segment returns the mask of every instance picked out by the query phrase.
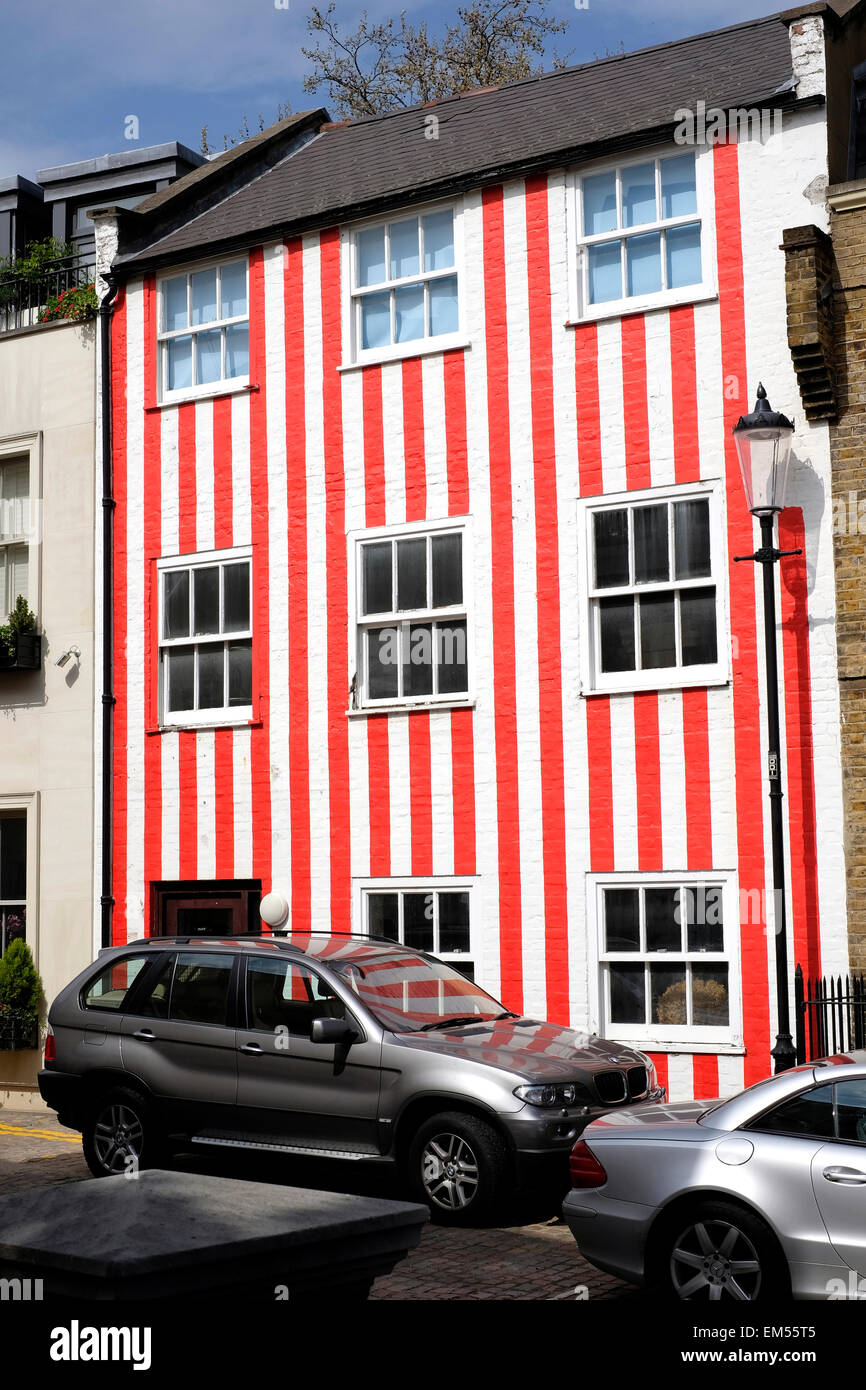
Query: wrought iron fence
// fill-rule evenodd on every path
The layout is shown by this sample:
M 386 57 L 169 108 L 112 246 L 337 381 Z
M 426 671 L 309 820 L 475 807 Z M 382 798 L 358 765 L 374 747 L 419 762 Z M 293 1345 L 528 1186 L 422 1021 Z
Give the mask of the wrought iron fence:
M 806 979 L 799 964 L 795 974 L 795 1006 L 797 1062 L 803 1063 L 840 1052 L 866 1047 L 866 975 L 854 975 Z
M 92 281 L 94 268 L 91 262 L 73 256 L 57 262 L 52 268 L 40 271 L 37 276 L 24 277 L 7 274 L 0 276 L 0 333 L 32 326 L 40 321 L 40 316 L 50 299 L 70 289 L 85 285 Z

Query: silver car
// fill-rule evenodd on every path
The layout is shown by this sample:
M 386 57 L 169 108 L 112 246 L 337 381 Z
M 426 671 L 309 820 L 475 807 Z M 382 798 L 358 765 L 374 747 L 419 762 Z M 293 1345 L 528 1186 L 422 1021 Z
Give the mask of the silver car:
M 592 1122 L 574 1148 L 571 1161 L 573 1189 L 564 1202 L 563 1214 L 584 1256 L 601 1269 L 671 1296 L 698 1301 L 760 1301 L 783 1298 L 812 1299 L 866 1297 L 866 1051 L 830 1057 L 760 1082 L 730 1099 L 666 1104 L 651 1111 L 627 1110 Z
M 639 1052 L 560 1026 L 514 1015 L 467 978 L 431 956 L 389 940 L 328 935 L 154 939 L 106 950 L 53 1002 L 40 1092 L 64 1123 L 83 1131 L 85 1158 L 97 1176 L 160 1163 L 173 1148 L 189 1145 L 254 1149 L 345 1162 L 370 1161 L 395 1168 L 440 1219 L 458 1223 L 475 1219 L 502 1194 L 551 1168 L 566 1187 L 569 1151 L 589 1120 L 611 1109 L 665 1098 L 649 1059 Z

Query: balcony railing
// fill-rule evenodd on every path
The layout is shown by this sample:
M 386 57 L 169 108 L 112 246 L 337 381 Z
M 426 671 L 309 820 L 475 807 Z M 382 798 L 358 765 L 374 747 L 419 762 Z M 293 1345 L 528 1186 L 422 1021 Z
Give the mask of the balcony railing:
M 40 272 L 37 278 L 8 275 L 0 278 L 0 334 L 36 325 L 50 300 L 65 291 L 92 283 L 94 272 L 93 262 L 72 257 L 59 262 L 51 269 Z

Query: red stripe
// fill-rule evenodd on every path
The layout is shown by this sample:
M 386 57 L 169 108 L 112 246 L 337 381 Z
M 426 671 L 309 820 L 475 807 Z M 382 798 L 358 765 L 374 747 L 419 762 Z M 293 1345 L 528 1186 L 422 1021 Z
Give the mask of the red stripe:
M 655 1068 L 659 1084 L 668 1089 L 669 1080 L 668 1055 L 664 1053 L 647 1053 L 653 1063 Z
M 472 875 L 476 874 L 476 823 L 473 710 L 467 709 L 451 711 L 452 788 L 454 848 L 454 873 Z
M 156 412 L 145 412 L 143 424 L 143 539 L 144 561 L 144 644 L 141 656 L 145 680 L 145 729 L 157 729 L 159 720 L 158 699 L 159 662 L 153 656 L 158 650 L 158 580 L 156 562 L 161 553 L 161 500 L 160 415 Z M 162 878 L 162 797 L 161 736 L 144 734 L 144 890 L 149 900 L 153 881 Z M 155 277 L 150 275 L 145 278 L 143 296 L 143 360 L 145 396 L 154 396 L 156 389 L 156 300 Z M 150 918 L 145 902 L 145 921 Z
M 387 715 L 374 715 L 366 719 L 368 754 L 370 857 L 370 875 L 380 877 L 390 877 L 390 798 L 389 755 L 389 720 Z
M 449 515 L 464 515 L 470 511 L 469 490 L 465 370 L 464 351 L 460 349 L 445 353 L 443 359 L 444 404 Z
M 568 953 L 563 719 L 562 706 L 562 638 L 560 620 L 558 514 L 553 387 L 553 352 L 551 314 L 550 243 L 548 221 L 548 181 L 546 175 L 526 180 L 526 215 L 532 430 L 535 514 L 542 839 L 544 882 L 546 994 L 546 1018 L 567 1023 L 569 1018 Z
M 311 923 L 311 818 L 309 744 L 309 662 L 307 504 L 306 460 L 305 357 L 303 289 L 303 251 L 300 237 L 287 242 L 284 278 L 285 316 L 286 422 L 286 456 L 288 511 L 287 551 L 288 561 L 288 676 L 290 800 L 291 810 L 291 926 L 298 931 L 309 930 Z
M 735 785 L 740 891 L 762 893 L 766 885 L 762 814 L 757 810 L 763 803 L 762 773 L 764 762 L 760 741 L 755 588 L 754 566 L 729 563 L 731 629 L 734 635 L 733 688 L 735 756 Z M 747 409 L 747 370 L 737 144 L 718 146 L 714 152 L 720 318 L 723 379 L 734 378 L 740 383 L 739 399 L 729 401 L 724 440 L 726 466 L 728 546 L 729 556 L 748 554 L 754 549 L 752 518 L 746 508 L 736 451 L 730 427 Z M 767 937 L 750 923 L 741 924 L 741 968 L 744 990 L 745 1085 L 767 1074 L 770 1063 Z
M 261 722 L 251 729 L 250 748 L 252 815 L 252 852 L 254 876 L 261 879 L 263 893 L 269 893 L 271 886 L 272 827 L 270 789 L 269 704 L 269 524 L 268 501 L 265 324 L 264 268 L 261 247 L 251 251 L 249 267 L 250 347 L 251 380 L 259 389 L 250 393 L 250 471 L 252 556 L 253 636 L 252 653 L 253 719 Z
M 791 900 L 789 918 L 793 927 L 794 963 L 800 963 L 808 977 L 821 975 L 821 968 L 813 730 L 805 526 L 801 508 L 788 508 L 779 517 L 779 549 L 786 550 L 803 549 L 803 555 L 787 557 L 780 565 L 781 613 L 786 742 L 785 766 L 790 844 L 797 848 L 791 855 Z
M 652 484 L 650 464 L 645 320 L 643 316 L 631 316 L 621 321 L 624 433 L 627 485 L 630 490 L 649 488 Z
M 430 718 L 428 713 L 417 712 L 408 716 L 408 743 L 410 794 L 411 871 L 414 876 L 430 876 L 433 870 L 432 821 L 431 788 L 432 784 Z
M 178 546 L 180 554 L 187 555 L 195 553 L 197 549 L 197 490 L 196 467 L 196 406 L 193 402 L 179 405 L 177 412 L 178 438 Z M 159 414 L 154 419 L 159 420 Z
M 683 765 L 686 770 L 685 783 L 685 811 L 688 869 L 699 870 L 720 866 L 714 866 L 712 844 L 712 791 L 710 775 L 708 710 L 706 688 L 682 691 L 683 745 Z
M 613 822 L 613 786 L 610 700 L 607 696 L 586 699 L 587 753 L 588 767 L 590 860 L 592 872 L 604 872 L 615 869 Z
M 672 385 L 672 405 L 673 445 L 676 483 L 684 483 L 699 480 L 700 471 L 694 309 L 691 305 L 670 310 L 670 342 Z
M 233 492 L 232 407 L 230 398 L 223 397 L 215 400 L 213 406 L 213 456 L 214 478 L 214 545 L 216 549 L 229 548 L 233 545 Z
M 321 234 L 321 294 L 322 310 L 324 453 L 326 509 L 328 732 L 330 877 L 330 924 L 333 931 L 349 931 L 351 922 L 351 867 L 348 734 L 346 711 L 348 696 L 348 604 L 341 378 L 338 370 L 341 358 L 340 230 L 332 229 Z
M 363 370 L 362 375 L 362 393 L 366 523 L 369 528 L 386 524 L 384 445 L 383 433 L 382 374 L 379 365 Z
M 402 367 L 403 439 L 405 470 L 406 518 L 408 522 L 425 520 L 427 512 L 422 363 L 420 357 L 403 362 Z
M 639 870 L 644 871 L 658 871 L 663 869 L 660 752 L 658 696 L 654 691 L 635 694 L 633 698 L 634 719 L 638 850 Z
M 499 911 L 501 991 L 510 1008 L 522 1013 L 523 1003 L 519 801 L 516 712 L 514 574 L 508 368 L 503 201 L 502 188 L 487 188 L 482 192 L 487 373 L 487 396 L 492 556 L 493 681 L 497 695 L 494 727 L 499 874 Z
M 113 709 L 112 788 L 112 894 L 114 898 L 112 917 L 112 944 L 123 944 L 127 939 L 127 789 L 128 785 L 127 744 L 128 715 L 125 694 L 128 676 L 127 653 L 128 581 L 127 418 L 127 299 L 125 290 L 121 289 L 112 319 L 112 447 L 113 493 L 116 503 L 113 520 L 113 679 L 117 701 Z
M 576 328 L 575 333 L 575 383 L 577 436 L 579 475 L 579 490 L 582 497 L 600 494 L 604 491 L 601 440 L 598 370 L 598 339 L 597 326 L 592 323 Z
M 229 879 L 235 877 L 234 850 L 234 808 L 233 731 L 229 729 L 217 729 L 214 734 L 215 802 L 215 870 L 217 879 Z
M 697 1054 L 693 1056 L 693 1093 L 695 1099 L 710 1099 L 719 1096 L 719 1081 L 718 1056 Z
M 194 880 L 198 878 L 198 809 L 197 756 L 198 734 L 192 730 L 181 730 L 178 735 L 179 871 L 179 877 L 183 880 Z

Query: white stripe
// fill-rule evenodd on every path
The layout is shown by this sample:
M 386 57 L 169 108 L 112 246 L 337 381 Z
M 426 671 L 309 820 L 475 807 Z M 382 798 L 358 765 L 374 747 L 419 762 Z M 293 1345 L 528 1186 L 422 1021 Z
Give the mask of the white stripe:
M 128 555 L 126 636 L 128 677 L 125 695 L 127 710 L 126 774 L 127 780 L 127 920 L 129 937 L 134 938 L 144 935 L 144 784 L 145 738 L 144 730 L 145 686 L 139 664 L 143 656 L 143 623 L 145 611 L 143 487 L 144 464 L 143 413 L 144 362 L 143 357 L 144 309 L 143 286 L 140 279 L 127 288 L 127 551 Z
M 363 384 L 360 372 L 342 374 L 343 449 L 344 467 L 346 532 L 362 529 L 366 526 L 366 498 L 364 465 L 363 404 Z M 368 876 L 370 872 L 370 820 L 367 721 L 363 719 L 348 719 L 351 873 L 353 877 Z M 353 644 L 353 615 L 349 614 L 349 651 L 350 673 L 347 690 L 357 664 L 355 648 Z M 353 545 L 347 553 L 348 572 L 351 578 L 355 557 Z M 354 922 L 352 930 L 361 930 L 361 926 Z M 354 894 L 352 894 L 351 911 L 355 910 Z
M 735 1095 L 744 1089 L 744 1056 L 732 1055 L 718 1055 L 719 1095 L 725 1097 Z
M 402 370 L 400 363 L 383 364 L 381 371 L 386 524 L 390 525 L 402 523 L 406 521 L 405 468 L 403 433 Z
M 731 403 L 725 401 L 723 389 L 720 314 L 718 302 L 714 301 L 696 305 L 694 309 L 698 439 L 701 479 L 721 478 L 725 475 L 724 441 L 727 434 L 723 408 Z
M 616 695 L 611 697 L 610 704 L 613 812 L 614 860 L 616 870 L 637 870 L 639 865 L 636 782 L 636 758 L 633 696 Z
M 408 716 L 394 714 L 388 721 L 390 777 L 390 816 L 391 876 L 408 876 L 412 874 L 411 851 L 411 798 L 409 776 L 409 753 Z
M 251 763 L 251 729 L 234 729 L 232 736 L 234 866 L 234 876 L 241 879 L 253 877 L 252 804 Z
M 432 847 L 432 874 L 437 875 L 449 875 L 454 873 L 454 833 L 452 767 L 451 713 L 446 711 L 432 711 L 429 717 L 431 753 Z
M 177 410 L 166 409 L 161 412 L 160 428 L 161 444 L 161 486 L 162 540 L 161 552 L 164 557 L 179 554 L 179 494 L 178 490 L 179 474 L 178 426 L 179 414 Z
M 626 490 L 626 459 L 623 402 L 623 371 L 621 323 L 617 320 L 599 322 L 597 331 L 598 349 L 598 386 L 600 421 L 600 437 L 604 493 L 614 493 Z
M 668 1057 L 668 1098 L 672 1101 L 682 1101 L 694 1099 L 694 1089 L 693 1060 L 691 1055 L 678 1054 L 670 1053 Z
M 732 694 L 728 688 L 714 689 L 707 690 L 709 766 L 709 786 L 707 790 L 710 802 L 711 820 L 713 869 L 732 868 L 737 862 L 737 844 L 735 762 L 733 726 Z
M 350 719 L 348 733 L 349 746 L 350 788 L 351 870 L 353 877 L 366 877 L 370 875 L 370 813 L 368 747 L 367 736 L 368 722 L 363 719 Z M 353 923 L 353 931 L 361 930 L 360 924 Z M 353 894 L 352 909 L 355 906 Z
M 676 407 L 673 396 L 669 314 L 665 312 L 645 315 L 647 378 L 647 396 L 651 477 L 652 487 L 675 483 L 673 440 L 673 411 Z
M 658 696 L 662 850 L 662 864 L 664 869 L 678 870 L 688 868 L 686 810 L 686 777 L 683 734 L 683 702 L 681 692 L 662 692 Z
M 179 736 L 177 732 L 166 732 L 160 736 L 162 790 L 162 825 L 161 836 L 162 842 L 161 875 L 164 880 L 179 880 L 179 835 L 180 813 L 179 768 Z
M 216 840 L 215 735 L 213 730 L 201 730 L 196 735 L 197 821 L 197 878 L 204 880 L 216 879 Z
M 195 465 L 196 549 L 200 552 L 214 550 L 214 468 L 213 445 L 213 417 L 214 407 L 212 401 L 202 401 L 195 404 Z
M 447 475 L 447 457 L 445 419 L 444 361 L 441 355 L 422 357 L 423 410 L 425 443 L 426 486 L 427 501 L 426 508 L 427 518 L 431 520 L 447 517 L 449 513 Z
M 233 543 L 236 547 L 251 544 L 250 430 L 250 396 L 246 393 L 231 397 Z

